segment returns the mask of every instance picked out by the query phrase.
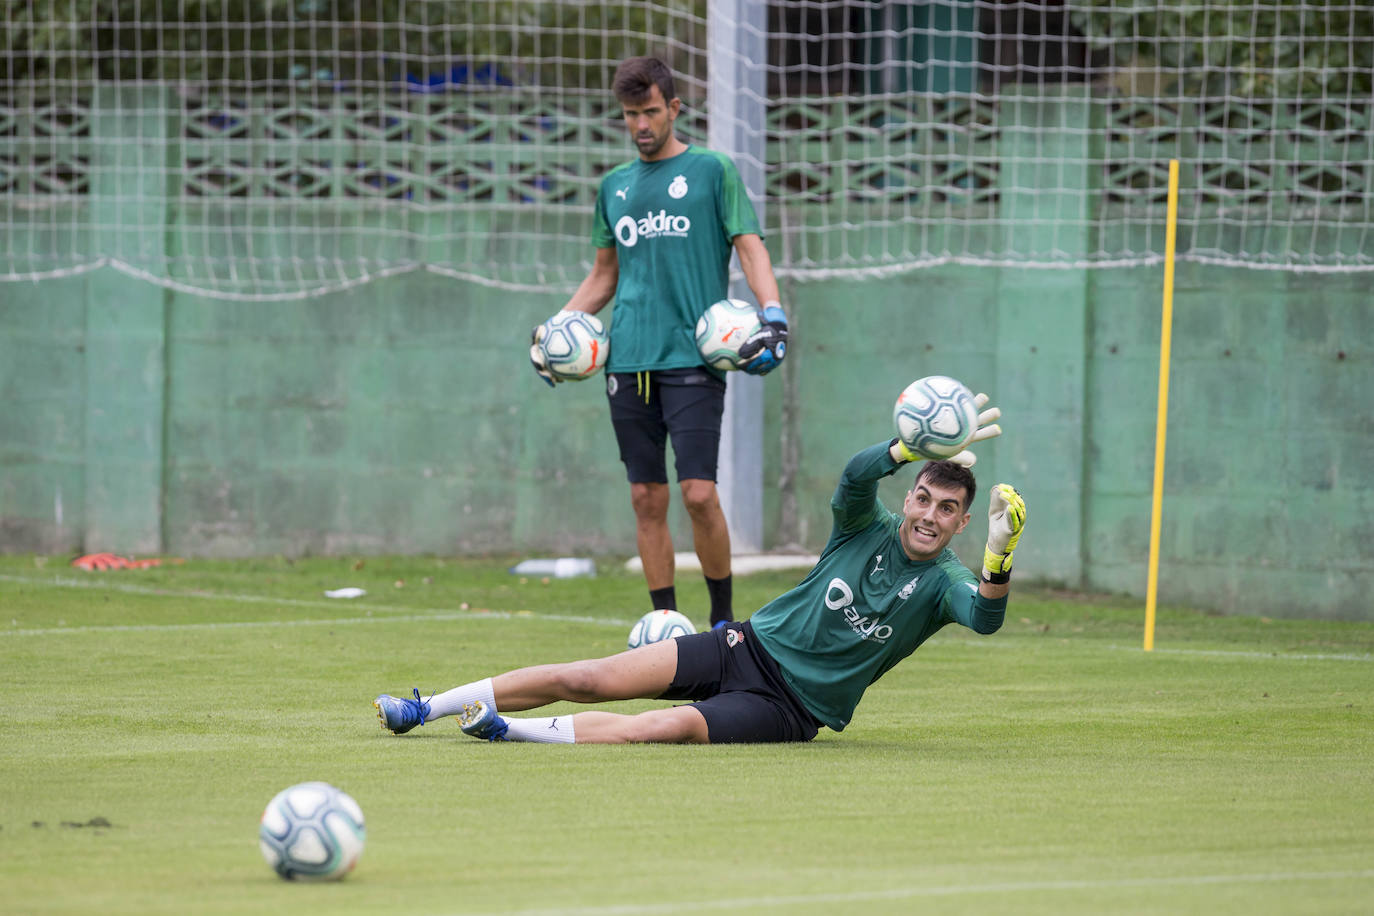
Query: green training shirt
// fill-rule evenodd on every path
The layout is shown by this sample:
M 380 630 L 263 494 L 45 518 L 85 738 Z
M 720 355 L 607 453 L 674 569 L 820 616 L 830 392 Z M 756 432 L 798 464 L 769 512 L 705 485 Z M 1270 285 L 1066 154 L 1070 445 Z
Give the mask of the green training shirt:
M 816 565 L 800 584 L 754 613 L 749 619 L 761 645 L 777 663 L 785 680 L 814 716 L 834 731 L 844 730 L 866 688 L 948 623 L 958 623 L 984 635 L 997 631 L 1005 616 L 1006 598 L 986 599 L 978 593 L 978 579 L 947 546 L 935 560 L 918 562 L 908 559 L 897 536 L 901 517 L 885 508 L 877 496 L 879 480 L 892 474 L 899 465 L 890 458 L 888 441 L 864 449 L 849 460 L 832 499 L 833 527 L 831 536 Z
M 610 327 L 609 373 L 703 366 L 694 338 L 697 319 L 711 304 L 727 296 L 729 264 L 735 235 L 760 233 L 757 217 L 735 166 L 725 154 L 690 145 L 685 151 L 667 160 L 648 162 L 637 158 L 610 171 L 601 181 L 596 202 L 592 239 L 597 248 L 616 248 L 619 274 Z

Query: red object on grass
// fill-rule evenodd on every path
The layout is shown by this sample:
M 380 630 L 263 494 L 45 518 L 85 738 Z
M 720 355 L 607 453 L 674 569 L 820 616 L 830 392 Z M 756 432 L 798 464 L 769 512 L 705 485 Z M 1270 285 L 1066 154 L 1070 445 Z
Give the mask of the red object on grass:
M 79 556 L 71 561 L 71 566 L 89 571 L 103 571 L 117 569 L 141 569 L 159 566 L 165 561 L 159 558 L 151 558 L 139 560 L 133 560 L 107 552 Z M 180 562 L 178 559 L 171 562 Z

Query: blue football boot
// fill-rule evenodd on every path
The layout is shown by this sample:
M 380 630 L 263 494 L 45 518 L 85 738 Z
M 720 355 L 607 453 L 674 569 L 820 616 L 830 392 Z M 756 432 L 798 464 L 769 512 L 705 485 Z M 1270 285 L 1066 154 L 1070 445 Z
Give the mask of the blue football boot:
M 421 694 L 417 688 L 413 688 L 414 699 L 393 697 L 389 695 L 379 695 L 373 702 L 379 720 L 383 728 L 397 735 L 403 734 L 420 725 L 424 724 L 430 712 L 430 704 L 421 699 Z
M 458 724 L 464 733 L 477 738 L 492 741 L 507 741 L 508 723 L 496 713 L 495 709 L 480 700 L 464 705 L 463 711 L 458 715 Z

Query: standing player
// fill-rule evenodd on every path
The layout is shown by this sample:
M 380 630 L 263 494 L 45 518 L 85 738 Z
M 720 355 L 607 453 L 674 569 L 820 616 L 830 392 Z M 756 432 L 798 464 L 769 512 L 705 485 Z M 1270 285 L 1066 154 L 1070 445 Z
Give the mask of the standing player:
M 606 376 L 611 418 L 630 485 L 638 548 L 653 609 L 676 609 L 674 551 L 667 519 L 670 497 L 665 457 L 665 442 L 671 436 L 679 485 L 710 597 L 712 626 L 733 620 L 730 536 L 715 484 L 726 383 L 722 372 L 705 366 L 695 344 L 695 323 L 708 306 L 727 296 L 730 256 L 736 252 L 745 278 L 762 308 L 762 329 L 741 348 L 745 372 L 762 375 L 779 365 L 785 354 L 788 330 L 768 252 L 762 242 L 757 217 L 734 164 L 725 155 L 685 143 L 674 135 L 674 122 L 681 109 L 670 68 L 656 58 L 638 57 L 625 60 L 614 75 L 613 89 L 640 157 L 610 171 L 601 182 L 596 203 L 592 239 L 596 253 L 592 269 L 563 309 L 597 313 L 614 298 Z M 530 356 L 539 375 L 554 385 L 538 343 L 539 327 Z
M 811 740 L 822 726 L 843 730 L 866 688 L 947 624 L 957 623 L 984 635 L 994 633 L 1004 621 L 1013 553 L 1025 522 L 1025 503 L 1011 485 L 997 484 L 989 501 L 989 528 L 981 580 L 962 564 L 947 544 L 967 526 L 976 489 L 970 452 L 922 466 L 897 515 L 884 507 L 877 495 L 878 483 L 915 457 L 896 440 L 867 447 L 850 459 L 832 499 L 832 535 L 816 565 L 799 585 L 755 612 L 748 621 L 652 644 L 601 659 L 523 668 L 456 688 L 425 700 L 379 696 L 374 702 L 383 727 L 399 735 L 441 716 L 456 715 L 463 732 L 485 739 L 573 743 L 671 742 L 710 743 Z M 585 703 L 634 698 L 656 698 L 694 702 L 632 715 L 596 711 L 546 718 L 507 718 L 497 713 L 530 709 L 561 700 Z M 978 439 L 1000 434 L 994 408 L 981 414 Z

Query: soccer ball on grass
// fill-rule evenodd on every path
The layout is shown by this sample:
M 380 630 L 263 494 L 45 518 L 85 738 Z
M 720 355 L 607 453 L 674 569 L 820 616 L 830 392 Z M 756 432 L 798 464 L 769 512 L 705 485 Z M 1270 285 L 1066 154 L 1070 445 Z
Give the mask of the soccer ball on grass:
M 537 336 L 538 345 L 542 350 L 549 373 L 562 381 L 574 381 L 589 378 L 605 366 L 609 352 L 609 339 L 602 321 L 591 313 L 566 309 L 560 311 L 544 322 Z
M 631 649 L 679 636 L 692 634 L 697 632 L 690 620 L 684 615 L 674 610 L 661 609 L 648 612 L 636 622 L 629 635 L 627 646 Z
M 699 351 L 704 361 L 716 369 L 728 371 L 741 368 L 740 348 L 761 326 L 759 312 L 753 305 L 737 299 L 724 299 L 710 305 L 697 321 L 695 339 Z
M 929 376 L 917 380 L 906 387 L 898 398 L 894 407 L 893 418 L 898 437 L 912 452 L 929 459 L 943 459 L 952 457 L 965 449 L 978 429 L 978 410 L 973 393 L 959 381 L 945 376 Z
M 354 799 L 334 786 L 323 782 L 306 782 L 289 787 L 276 795 L 268 804 L 262 815 L 259 830 L 259 847 L 266 861 L 284 879 L 306 881 L 339 880 L 353 868 L 361 854 L 365 843 L 365 829 L 363 813 Z

